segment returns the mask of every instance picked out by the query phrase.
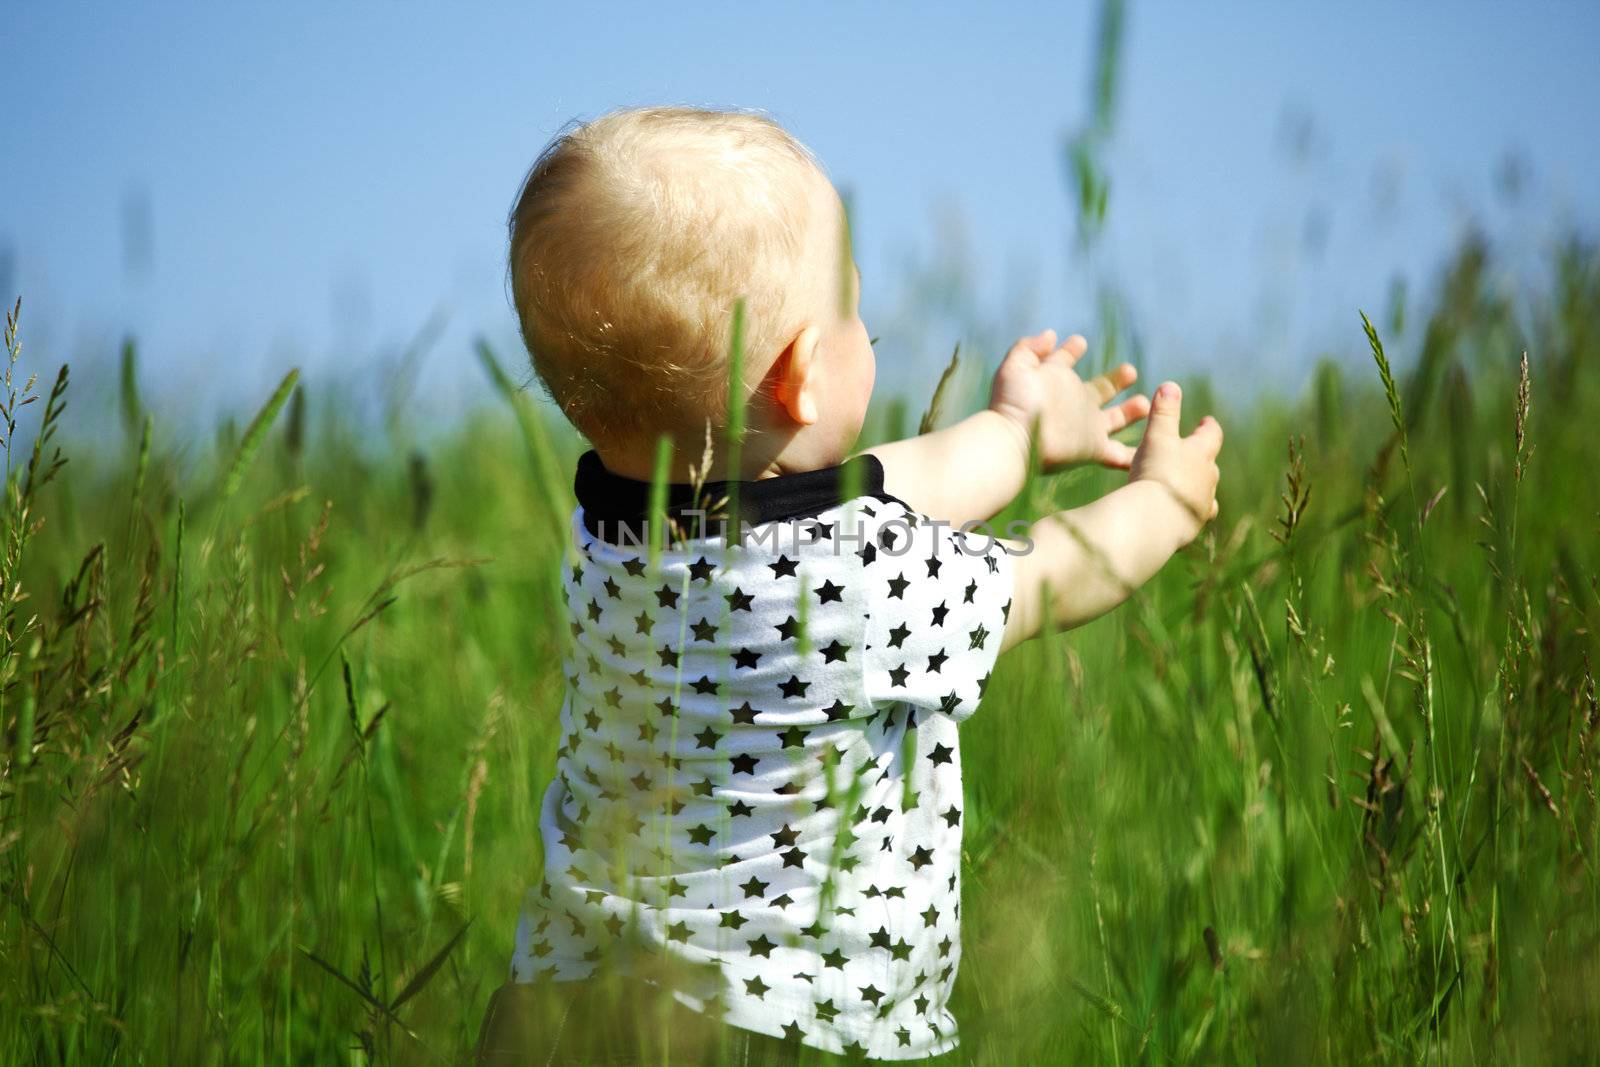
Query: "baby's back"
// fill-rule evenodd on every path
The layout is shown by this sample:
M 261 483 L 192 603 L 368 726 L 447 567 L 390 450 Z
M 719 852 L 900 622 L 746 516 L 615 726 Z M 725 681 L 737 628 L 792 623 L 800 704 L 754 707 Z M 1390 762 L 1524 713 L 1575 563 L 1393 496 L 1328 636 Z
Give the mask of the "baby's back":
M 639 485 L 609 474 L 591 458 L 581 466 L 566 595 L 572 635 L 557 773 L 544 799 L 545 879 L 525 908 L 513 971 L 520 980 L 585 978 L 612 948 L 625 960 L 648 948 L 704 969 L 705 980 L 677 992 L 684 1002 L 742 1027 L 834 1050 L 857 1046 L 886 1059 L 936 1053 L 954 1045 L 954 1023 L 945 1006 L 959 955 L 960 776 L 956 723 L 975 708 L 998 648 L 1010 595 L 1008 562 L 998 547 L 980 555 L 881 492 L 881 472 L 871 458 L 860 462 L 864 493 L 840 505 L 840 468 L 741 484 L 739 505 L 749 527 L 743 548 L 705 537 L 671 545 L 653 562 L 637 541 Z

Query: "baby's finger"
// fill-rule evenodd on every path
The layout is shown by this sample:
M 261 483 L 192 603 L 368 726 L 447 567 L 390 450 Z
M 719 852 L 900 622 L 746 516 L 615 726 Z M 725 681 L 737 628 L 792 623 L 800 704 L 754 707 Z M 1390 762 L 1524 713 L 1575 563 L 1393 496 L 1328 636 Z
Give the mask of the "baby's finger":
M 1105 405 L 1136 379 L 1137 373 L 1130 364 L 1124 364 L 1104 374 L 1097 376 L 1085 383 L 1091 390 L 1096 400 L 1097 405 Z
M 1058 360 L 1070 367 L 1075 365 L 1087 351 L 1088 344 L 1085 338 L 1077 334 L 1069 336 L 1061 345 L 1052 352 L 1048 358 L 1052 360 Z
M 1213 501 L 1207 521 L 1214 520 L 1219 515 L 1220 509 L 1220 505 L 1218 501 L 1214 500 Z
M 1214 417 L 1207 415 L 1200 422 L 1191 434 L 1189 438 L 1202 442 L 1207 448 L 1208 453 L 1213 459 L 1219 454 L 1223 441 L 1223 432 L 1220 424 Z
M 1056 336 L 1054 331 L 1048 329 L 1038 334 L 1018 339 L 1007 353 L 1007 359 L 1015 358 L 1024 360 L 1030 365 L 1038 365 L 1054 349 Z
M 1051 354 L 1056 347 L 1057 337 L 1056 331 L 1052 329 L 1046 329 L 1040 333 L 1025 339 L 1018 344 L 1024 343 L 1039 357 L 1043 359 Z
M 1162 384 L 1156 391 L 1152 401 L 1152 407 L 1145 433 L 1147 437 L 1152 434 L 1174 437 L 1180 437 L 1181 397 L 1181 388 L 1174 382 L 1169 381 Z
M 1106 430 L 1108 434 L 1115 433 L 1147 417 L 1150 411 L 1150 400 L 1141 394 L 1127 399 L 1116 405 L 1105 410 Z
M 1098 462 L 1107 468 L 1125 470 L 1129 469 L 1137 451 L 1132 446 L 1116 441 L 1107 441 L 1104 445 L 1098 458 Z

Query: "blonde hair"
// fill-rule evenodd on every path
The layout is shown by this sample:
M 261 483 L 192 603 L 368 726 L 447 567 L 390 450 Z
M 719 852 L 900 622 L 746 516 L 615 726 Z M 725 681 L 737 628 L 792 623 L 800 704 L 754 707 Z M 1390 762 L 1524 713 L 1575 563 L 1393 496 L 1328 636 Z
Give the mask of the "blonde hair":
M 690 441 L 723 422 L 729 388 L 727 362 L 735 301 L 746 300 L 744 359 L 747 372 L 761 374 L 802 325 L 799 300 L 811 287 L 795 284 L 811 222 L 807 182 L 823 176 L 819 164 L 807 149 L 771 119 L 757 113 L 673 107 L 619 109 L 557 136 L 533 164 L 510 215 L 510 280 L 523 337 L 544 386 L 579 431 L 598 445 L 650 441 L 663 432 Z

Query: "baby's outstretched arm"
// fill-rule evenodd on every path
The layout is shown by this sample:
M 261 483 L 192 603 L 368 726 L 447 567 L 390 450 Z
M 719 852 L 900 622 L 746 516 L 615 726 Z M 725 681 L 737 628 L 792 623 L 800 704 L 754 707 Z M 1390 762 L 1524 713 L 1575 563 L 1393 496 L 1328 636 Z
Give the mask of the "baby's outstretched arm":
M 1217 513 L 1216 489 L 1220 473 L 1216 461 L 1224 437 L 1219 423 L 1208 415 L 1187 438 L 1180 435 L 1181 392 L 1175 383 L 1166 383 L 1157 391 L 1143 441 L 1131 459 L 1131 480 L 1124 486 L 1087 505 L 1048 516 L 1031 527 L 1031 548 L 1016 555 L 1014 596 L 1002 649 L 1038 635 L 1047 623 L 1056 631 L 1077 626 L 1111 610 L 1151 578 L 1173 554 L 1190 542 Z
M 948 428 L 869 449 L 883 463 L 886 489 L 925 515 L 957 525 L 991 518 L 1014 499 L 1026 481 L 1031 433 L 1037 433 L 1039 458 L 1047 472 L 1086 461 L 1127 469 L 1135 450 L 1110 436 L 1147 415 L 1150 403 L 1141 395 L 1105 406 L 1136 379 L 1135 369 L 1126 363 L 1103 375 L 1084 382 L 1074 368 L 1088 347 L 1082 336 L 1073 335 L 1057 348 L 1055 331 L 1049 330 L 1020 340 L 1012 347 L 996 374 L 989 407 Z

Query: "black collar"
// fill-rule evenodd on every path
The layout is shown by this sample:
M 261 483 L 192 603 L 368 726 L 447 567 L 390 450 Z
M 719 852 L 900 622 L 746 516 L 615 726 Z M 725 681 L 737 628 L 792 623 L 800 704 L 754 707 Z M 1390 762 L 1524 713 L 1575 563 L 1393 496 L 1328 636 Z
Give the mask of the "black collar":
M 667 486 L 666 514 L 674 519 L 695 508 L 718 511 L 717 504 L 730 498 L 730 489 L 738 487 L 732 497 L 742 523 L 751 525 L 813 517 L 844 502 L 844 494 L 852 490 L 855 496 L 882 496 L 884 475 L 880 460 L 865 453 L 834 467 L 762 479 L 705 483 L 697 494 L 691 485 L 676 482 Z M 578 459 L 574 491 L 583 513 L 585 526 L 593 536 L 615 543 L 625 538 L 637 543 L 647 537 L 651 483 L 618 475 L 605 468 L 596 452 L 590 450 Z M 722 532 L 715 515 L 705 518 L 689 515 L 678 523 L 690 535 L 702 528 L 713 535 Z

